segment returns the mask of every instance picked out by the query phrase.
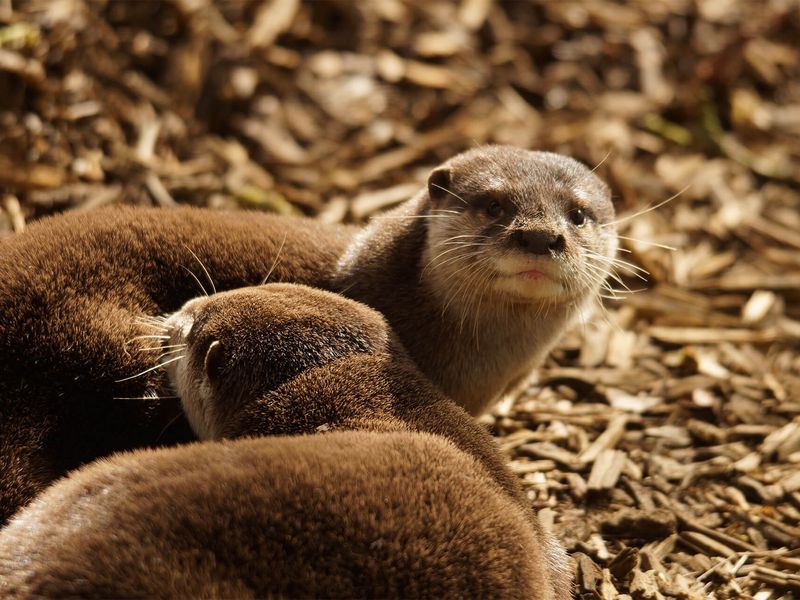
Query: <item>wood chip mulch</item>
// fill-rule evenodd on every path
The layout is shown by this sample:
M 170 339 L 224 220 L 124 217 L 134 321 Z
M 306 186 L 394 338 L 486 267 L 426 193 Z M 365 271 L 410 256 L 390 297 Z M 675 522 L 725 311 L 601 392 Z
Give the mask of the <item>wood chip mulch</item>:
M 562 537 L 574 559 L 581 598 L 794 598 L 800 596 L 800 41 L 800 5 L 794 0 L 531 1 L 527 2 L 377 0 L 372 3 L 226 0 L 120 1 L 84 0 L 0 0 L 0 236 L 23 230 L 29 220 L 64 210 L 88 210 L 115 202 L 170 206 L 178 202 L 225 209 L 250 208 L 358 222 L 409 197 L 436 163 L 474 144 L 494 142 L 565 152 L 597 168 L 614 190 L 620 221 L 622 267 L 604 306 L 565 339 L 525 393 L 484 419 L 510 457 L 542 519 Z

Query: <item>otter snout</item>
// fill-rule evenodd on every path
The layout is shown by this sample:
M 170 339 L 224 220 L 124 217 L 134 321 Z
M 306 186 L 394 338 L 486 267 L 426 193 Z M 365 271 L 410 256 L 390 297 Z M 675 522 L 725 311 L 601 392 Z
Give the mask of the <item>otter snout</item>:
M 195 320 L 195 316 L 204 302 L 208 298 L 195 298 L 185 303 L 180 309 L 168 317 L 165 323 L 169 337 L 168 344 L 173 345 L 186 343 L 188 334 L 191 330 Z
M 518 248 L 525 252 L 539 256 L 562 254 L 566 248 L 566 242 L 565 238 L 562 234 L 544 230 L 518 230 L 512 236 L 512 243 Z

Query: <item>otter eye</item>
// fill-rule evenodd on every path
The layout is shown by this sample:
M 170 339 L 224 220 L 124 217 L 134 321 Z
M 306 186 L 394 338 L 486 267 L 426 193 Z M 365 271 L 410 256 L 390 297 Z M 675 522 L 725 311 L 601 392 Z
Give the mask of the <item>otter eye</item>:
M 493 218 L 497 218 L 501 216 L 504 212 L 503 206 L 499 202 L 495 200 L 490 202 L 486 208 L 487 215 Z
M 589 217 L 589 216 L 585 210 L 581 208 L 577 208 L 570 211 L 569 216 L 570 219 L 573 224 L 578 227 L 585 225 Z
M 217 339 L 208 346 L 204 362 L 204 366 L 207 376 L 211 379 L 217 378 L 220 374 L 224 364 L 225 352 L 221 343 Z

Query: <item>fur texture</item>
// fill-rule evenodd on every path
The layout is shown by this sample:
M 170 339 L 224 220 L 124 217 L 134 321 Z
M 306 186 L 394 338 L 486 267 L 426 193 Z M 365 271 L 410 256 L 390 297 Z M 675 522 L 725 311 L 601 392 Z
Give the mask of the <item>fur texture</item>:
M 361 304 L 335 294 L 295 284 L 270 284 L 258 287 L 240 289 L 190 301 L 166 322 L 169 346 L 187 344 L 181 359 L 168 366 L 170 378 L 200 438 L 211 439 L 339 431 L 406 432 L 438 434 L 481 465 L 487 478 L 526 513 L 539 544 L 556 597 L 565 597 L 572 583 L 564 550 L 552 535 L 544 531 L 531 511 L 516 477 L 508 469 L 491 436 L 464 411 L 424 377 L 380 314 Z
M 561 335 L 588 305 L 595 302 L 616 250 L 616 232 L 613 226 L 614 212 L 608 187 L 586 167 L 567 156 L 503 146 L 484 146 L 456 156 L 431 173 L 427 189 L 385 217 L 377 217 L 353 242 L 338 264 L 337 285 L 342 292 L 381 311 L 425 374 L 471 414 L 481 414 L 541 363 Z M 543 253 L 524 243 L 531 235 L 553 235 L 561 242 Z
M 332 293 L 294 284 L 268 284 L 260 287 L 244 288 L 193 300 L 166 322 L 170 345 L 187 344 L 179 359 L 166 367 L 176 393 L 180 397 L 193 427 L 201 439 L 233 438 L 256 435 L 280 435 L 339 430 L 414 431 L 442 434 L 460 448 L 480 461 L 500 487 L 521 504 L 525 504 L 518 482 L 507 469 L 490 435 L 422 375 L 379 313 L 366 306 Z M 207 357 L 215 352 L 213 362 Z
M 210 287 L 198 260 L 208 269 L 218 290 L 260 283 L 269 272 L 271 281 L 288 279 L 322 287 L 354 232 L 352 228 L 325 226 L 308 219 L 292 219 L 249 213 L 228 213 L 186 208 L 171 210 L 118 208 L 86 214 L 72 214 L 42 220 L 20 235 L 0 241 L 0 393 L 0 526 L 19 507 L 55 478 L 86 461 L 119 450 L 194 439 L 176 398 L 153 399 L 167 394 L 161 370 L 126 379 L 152 366 L 161 344 L 154 331 L 152 324 L 136 321 L 142 316 L 174 311 L 200 291 L 195 277 Z
M 404 433 L 339 432 L 312 436 L 278 437 L 203 444 L 114 456 L 86 467 L 50 488 L 0 532 L 0 595 L 7 598 L 54 597 L 155 597 L 506 598 L 535 599 L 569 598 L 568 589 L 554 589 L 544 552 L 548 551 L 529 524 L 525 512 L 488 479 L 481 465 L 438 436 Z
M 585 303 L 593 301 L 604 275 L 589 263 L 614 254 L 613 213 L 606 186 L 581 164 L 562 156 L 493 145 L 456 156 L 432 173 L 428 187 L 387 218 L 379 217 L 356 238 L 356 229 L 247 213 L 231 214 L 195 209 L 156 210 L 118 208 L 46 219 L 0 245 L 0 524 L 53 479 L 84 462 L 114 451 L 152 445 L 166 445 L 193 439 L 176 398 L 165 398 L 163 370 L 150 370 L 158 343 L 156 326 L 135 319 L 173 311 L 198 293 L 198 280 L 208 286 L 200 260 L 220 291 L 258 283 L 269 273 L 271 281 L 291 281 L 336 290 L 382 311 L 423 372 L 449 396 L 474 415 L 482 412 L 541 361 Z M 546 255 L 522 251 L 515 236 L 526 233 L 562 235 L 563 251 Z M 578 207 L 592 215 L 581 227 L 569 220 Z M 496 217 L 494 203 L 503 207 Z

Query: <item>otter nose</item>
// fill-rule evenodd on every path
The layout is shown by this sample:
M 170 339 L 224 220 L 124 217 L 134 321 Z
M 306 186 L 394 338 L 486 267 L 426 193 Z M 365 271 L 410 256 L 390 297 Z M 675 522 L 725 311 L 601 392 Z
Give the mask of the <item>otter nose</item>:
M 565 240 L 563 235 L 545 231 L 535 230 L 528 230 L 524 231 L 518 231 L 513 235 L 518 246 L 528 252 L 538 255 L 556 254 L 562 252 L 565 248 Z

